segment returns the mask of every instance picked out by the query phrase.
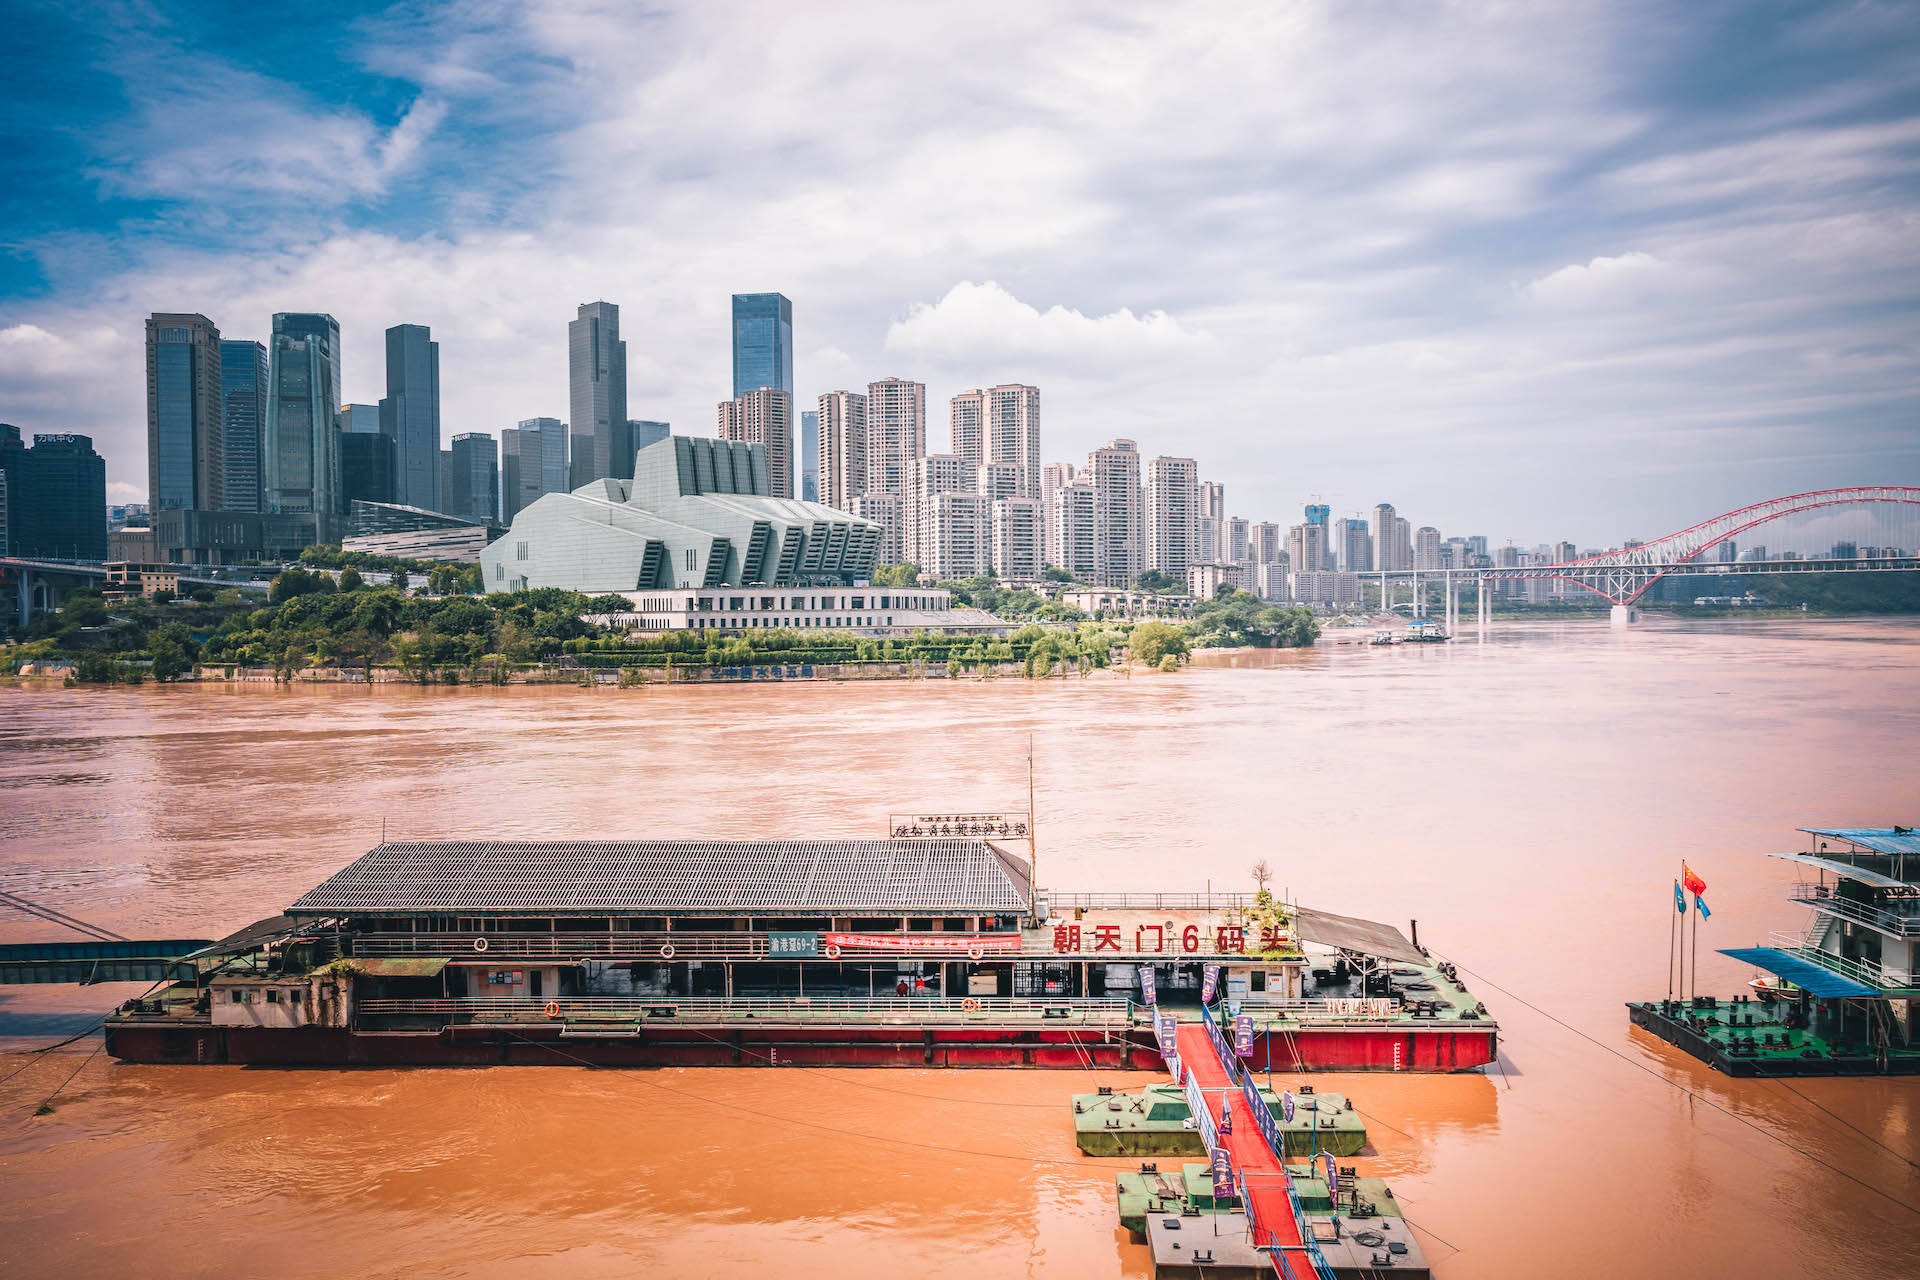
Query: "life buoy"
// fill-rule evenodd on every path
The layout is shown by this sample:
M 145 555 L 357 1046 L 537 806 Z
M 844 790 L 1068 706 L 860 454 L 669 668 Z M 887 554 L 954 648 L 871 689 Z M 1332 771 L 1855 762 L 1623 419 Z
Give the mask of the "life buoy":
M 547 1017 L 552 1018 L 557 1018 L 560 1013 L 560 1008 L 557 1001 L 549 1001 L 545 1006 L 544 1012 Z
M 840 946 L 836 944 L 830 944 L 825 947 L 824 952 L 826 958 L 833 959 L 839 958 L 841 951 Z
M 962 1010 L 969 1013 L 979 1012 L 981 1008 L 980 1002 L 976 999 L 972 997 L 968 997 L 962 1001 Z
M 485 952 L 488 948 L 488 940 L 484 937 L 476 937 L 473 941 L 473 949 L 477 952 Z
M 969 960 L 977 962 L 984 958 L 984 950 L 981 946 L 975 945 L 969 947 L 967 953 Z
M 659 954 L 662 959 L 671 959 L 675 954 L 675 947 L 670 943 L 662 945 L 659 950 Z

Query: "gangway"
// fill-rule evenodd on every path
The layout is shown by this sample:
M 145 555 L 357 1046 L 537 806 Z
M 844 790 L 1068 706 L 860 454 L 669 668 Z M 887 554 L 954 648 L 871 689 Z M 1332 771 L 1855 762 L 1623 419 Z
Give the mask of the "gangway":
M 1208 1012 L 1203 1010 L 1203 1023 L 1180 1023 L 1175 1038 L 1177 1053 L 1176 1075 L 1184 1074 L 1191 1098 L 1196 1089 L 1203 1103 L 1219 1097 L 1224 1110 L 1194 1117 L 1202 1133 L 1226 1151 L 1231 1161 L 1255 1248 L 1268 1254 L 1276 1273 L 1287 1280 L 1332 1280 L 1332 1272 L 1313 1243 L 1285 1167 L 1271 1115 L 1255 1116 L 1252 1106 L 1267 1110 L 1255 1091 L 1244 1087 L 1228 1066 L 1224 1040 Z M 1218 1115 L 1228 1118 L 1224 1127 L 1216 1122 Z

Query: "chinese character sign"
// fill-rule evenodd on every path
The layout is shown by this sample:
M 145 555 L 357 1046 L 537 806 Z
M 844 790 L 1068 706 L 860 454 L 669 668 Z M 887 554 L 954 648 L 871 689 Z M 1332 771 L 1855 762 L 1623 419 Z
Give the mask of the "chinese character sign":
M 1211 1004 L 1214 998 L 1218 984 L 1220 972 L 1220 966 L 1216 964 L 1209 964 L 1204 966 L 1202 1000 L 1202 1004 Z
M 1025 814 L 924 814 L 891 816 L 889 824 L 890 834 L 894 839 L 948 838 L 957 837 L 1027 839 L 1031 836 L 1030 818 Z
M 1240 1014 L 1234 1019 L 1235 1055 L 1241 1058 L 1251 1058 L 1253 1050 L 1253 1017 L 1249 1014 Z
M 816 956 L 819 952 L 819 934 L 811 932 L 771 932 L 767 934 L 768 954 L 775 956 Z
M 1157 1004 L 1157 995 L 1153 965 L 1141 965 L 1139 969 L 1143 1003 L 1152 1006 Z

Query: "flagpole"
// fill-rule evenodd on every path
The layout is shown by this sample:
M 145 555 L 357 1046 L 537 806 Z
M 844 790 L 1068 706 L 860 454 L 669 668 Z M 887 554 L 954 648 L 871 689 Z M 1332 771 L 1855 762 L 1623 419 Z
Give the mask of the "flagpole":
M 1681 918 L 1679 922 L 1679 936 L 1676 948 L 1676 962 L 1679 978 L 1679 998 L 1683 1003 L 1686 999 L 1686 908 L 1683 888 L 1679 901 L 1677 913 Z M 1682 884 L 1684 881 L 1685 863 L 1683 859 L 1682 870 Z
M 1674 973 L 1675 955 L 1677 948 L 1677 923 L 1675 918 L 1680 914 L 1677 910 L 1670 917 L 1670 928 L 1668 986 L 1667 998 L 1670 1003 L 1674 995 L 1675 977 Z M 1678 880 L 1674 884 L 1678 892 Z

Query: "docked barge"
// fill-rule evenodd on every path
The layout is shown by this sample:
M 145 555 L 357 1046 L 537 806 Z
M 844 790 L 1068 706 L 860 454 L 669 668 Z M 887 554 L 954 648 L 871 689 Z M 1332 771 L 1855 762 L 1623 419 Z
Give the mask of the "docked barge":
M 1810 911 L 1806 927 L 1797 933 L 1773 933 L 1769 945 L 1721 950 L 1721 954 L 1772 974 L 1776 980 L 1751 982 L 1746 992 L 1730 996 L 1694 995 L 1628 1004 L 1631 1022 L 1727 1074 L 1738 1077 L 1920 1075 L 1920 831 L 1898 827 L 1802 829 L 1812 847 L 1806 851 L 1770 855 L 1794 865 L 1801 875 L 1790 891 L 1791 900 Z
M 1394 927 L 1277 902 L 1261 894 L 1052 894 L 1033 885 L 1029 863 L 987 838 L 940 836 L 870 840 L 382 843 L 274 916 L 176 962 L 170 982 L 107 1019 L 106 1051 L 124 1061 L 185 1063 L 1064 1067 L 1164 1069 L 1154 1012 L 1197 1019 L 1204 971 L 1213 965 L 1230 1007 L 1253 1018 L 1251 1064 L 1269 1070 L 1465 1071 L 1494 1061 L 1498 1027 L 1455 975 Z

